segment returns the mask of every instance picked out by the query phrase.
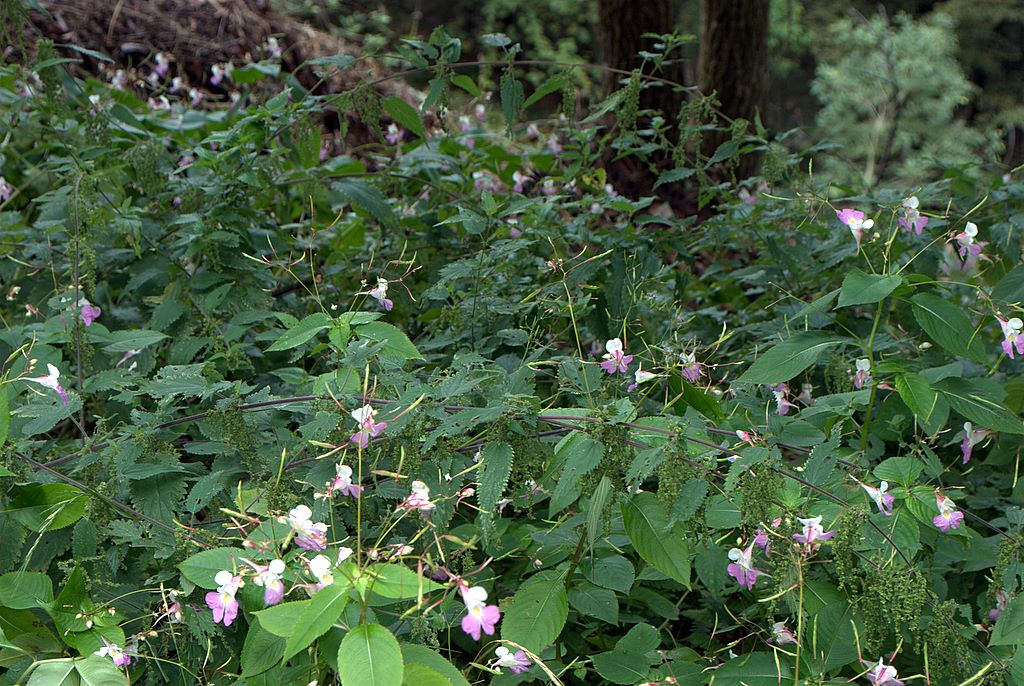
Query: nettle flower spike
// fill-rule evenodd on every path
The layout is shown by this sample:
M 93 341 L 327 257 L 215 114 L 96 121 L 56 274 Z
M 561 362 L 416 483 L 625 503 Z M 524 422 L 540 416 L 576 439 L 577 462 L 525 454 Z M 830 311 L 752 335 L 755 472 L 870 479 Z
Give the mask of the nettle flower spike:
M 899 680 L 897 670 L 893 666 L 884 664 L 883 659 L 880 658 L 877 664 L 873 666 L 866 675 L 869 682 L 874 686 L 904 686 L 903 681 Z
M 852 209 L 835 210 L 840 221 L 848 227 L 856 241 L 858 253 L 860 251 L 862 238 L 865 231 L 871 229 L 874 224 L 873 219 L 866 219 L 864 212 Z
M 40 377 L 25 377 L 23 380 L 32 382 L 54 391 L 59 395 L 64 405 L 67 405 L 69 401 L 68 395 L 59 382 L 60 372 L 54 365 L 47 363 L 48 375 Z
M 386 422 L 374 422 L 376 411 L 371 405 L 367 404 L 351 412 L 352 418 L 356 420 L 359 426 L 359 430 L 350 437 L 350 441 L 357 444 L 361 448 L 365 448 L 369 445 L 369 438 L 378 436 L 388 425 Z
M 482 632 L 488 635 L 494 635 L 496 625 L 500 619 L 500 613 L 498 605 L 486 605 L 487 593 L 483 587 L 475 586 L 466 588 L 460 588 L 467 611 L 461 622 L 461 629 L 475 640 L 479 640 Z
M 604 361 L 599 364 L 608 374 L 614 374 L 617 372 L 624 374 L 628 372 L 628 367 L 635 356 L 624 354 L 622 341 L 617 337 L 606 342 L 605 347 L 607 352 L 603 357 Z
M 915 196 L 911 196 L 903 200 L 899 208 L 903 215 L 898 220 L 898 224 L 909 233 L 911 233 L 921 236 L 924 229 L 929 222 L 929 218 L 921 215 L 919 211 L 919 199 Z
M 237 616 L 239 606 L 235 596 L 238 590 L 243 584 L 242 577 L 234 575 L 230 570 L 220 570 L 213 579 L 218 586 L 217 591 L 212 591 L 206 594 L 205 599 L 207 605 L 212 611 L 214 623 L 221 623 L 225 626 L 230 626 Z
M 488 665 L 493 669 L 500 671 L 500 667 L 506 667 L 514 674 L 524 673 L 530 669 L 531 662 L 523 650 L 517 650 L 514 654 L 506 646 L 499 646 L 495 651 L 495 659 Z
M 866 358 L 856 359 L 855 366 L 855 371 L 853 379 L 853 385 L 858 390 L 872 383 L 873 379 L 870 374 L 871 366 L 870 360 Z
M 1002 351 L 1011 359 L 1015 359 L 1014 350 L 1018 354 L 1024 355 L 1024 335 L 1022 335 L 1022 329 L 1024 329 L 1024 321 L 1017 317 L 1013 317 L 1007 320 L 1005 320 L 997 316 L 1004 338 L 1001 344 Z
M 974 429 L 971 422 L 965 422 L 963 426 L 964 436 L 961 444 L 962 458 L 962 464 L 966 465 L 969 461 L 972 455 L 973 447 L 989 438 L 994 432 L 984 429 Z
M 311 521 L 312 511 L 307 505 L 301 504 L 290 510 L 286 520 L 295 533 L 295 544 L 304 549 L 316 552 L 326 549 L 327 543 L 326 537 L 327 525 L 321 522 L 315 523 Z
M 741 588 L 746 588 L 751 591 L 759 575 L 764 574 L 764 572 L 754 568 L 751 558 L 754 545 L 752 540 L 745 549 L 734 548 L 729 551 L 728 556 L 732 562 L 727 567 L 727 571 L 729 575 L 736 579 Z
M 959 528 L 964 518 L 963 513 L 956 509 L 954 502 L 936 489 L 936 500 L 939 513 L 933 518 L 933 522 L 941 531 L 945 532 Z
M 819 548 L 819 541 L 828 541 L 834 536 L 835 530 L 825 532 L 821 526 L 822 516 L 810 518 L 798 518 L 798 521 L 803 525 L 802 532 L 797 534 L 793 534 L 793 538 L 804 545 L 807 553 L 812 554 Z
M 887 516 L 892 516 L 892 507 L 895 500 L 895 496 L 886 492 L 889 486 L 888 481 L 882 481 L 879 487 L 875 488 L 863 483 L 858 482 L 878 507 L 879 512 Z

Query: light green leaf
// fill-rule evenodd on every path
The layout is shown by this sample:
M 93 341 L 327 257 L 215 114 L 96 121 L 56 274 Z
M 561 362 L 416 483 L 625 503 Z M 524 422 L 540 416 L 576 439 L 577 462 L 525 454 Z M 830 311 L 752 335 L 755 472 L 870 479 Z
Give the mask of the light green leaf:
M 443 587 L 434 581 L 401 564 L 394 564 L 383 564 L 372 567 L 370 571 L 376 575 L 372 587 L 373 592 L 383 597 L 395 599 L 413 599 L 418 598 L 421 592 L 425 594 Z
M 385 627 L 374 624 L 363 624 L 352 629 L 344 638 L 338 651 L 338 664 L 344 666 L 339 675 L 343 686 L 401 686 L 403 680 L 404 666 L 401 649 L 396 639 Z
M 384 344 L 380 354 L 384 356 L 398 357 L 404 360 L 415 359 L 424 359 L 420 353 L 404 332 L 392 325 L 384 322 L 374 321 L 354 327 L 355 334 L 367 339 Z
M 471 78 L 465 75 L 460 74 L 452 76 L 451 81 L 454 85 L 462 89 L 474 97 L 480 97 L 482 94 L 479 88 Z
M 128 682 L 124 672 L 114 666 L 111 660 L 94 655 L 81 659 L 75 660 L 75 666 L 80 678 L 81 686 L 128 686 Z
M 933 294 L 921 293 L 912 298 L 912 310 L 915 318 L 921 327 L 935 343 L 951 353 L 984 364 L 988 358 L 982 341 L 975 335 L 974 327 L 962 309 Z
M 38 532 L 60 529 L 72 524 L 82 517 L 88 503 L 88 497 L 80 490 L 72 486 L 63 484 L 32 484 L 11 489 L 13 497 L 4 511 L 28 529 Z
M 287 641 L 284 637 L 277 636 L 265 630 L 258 619 L 251 623 L 243 645 L 240 659 L 243 677 L 256 675 L 265 672 L 281 662 Z
M 689 588 L 691 568 L 689 547 L 682 526 L 667 528 L 667 516 L 663 503 L 652 493 L 642 492 L 623 502 L 622 509 L 625 530 L 638 554 L 647 562 L 659 571 Z
M 942 400 L 940 395 L 933 389 L 924 376 L 914 373 L 903 373 L 896 376 L 896 389 L 901 399 L 919 420 L 927 433 L 932 434 L 940 429 L 948 415 L 948 407 Z M 941 412 L 944 406 L 947 412 Z M 941 424 L 937 425 L 937 420 L 941 420 Z
M 142 349 L 157 343 L 166 338 L 166 334 L 156 331 L 144 329 L 114 331 L 109 337 L 109 343 L 103 347 L 104 351 L 110 353 L 124 353 L 129 351 Z
M 984 389 L 974 382 L 966 379 L 948 378 L 934 383 L 932 387 L 942 393 L 954 409 L 978 427 L 984 427 L 995 431 L 1020 435 L 1024 433 L 1024 422 L 1016 415 L 1000 403 L 984 396 Z
M 535 577 L 520 587 L 513 597 L 502 620 L 501 636 L 505 640 L 512 641 L 535 653 L 539 653 L 559 636 L 565 624 L 568 612 L 568 600 L 564 582 L 560 576 L 552 576 Z
M 299 620 L 303 615 L 307 606 L 312 602 L 308 600 L 282 603 L 254 613 L 265 630 L 277 636 L 288 638 L 292 635 Z
M 289 637 L 284 652 L 283 659 L 287 660 L 308 646 L 331 628 L 341 615 L 348 601 L 349 584 L 338 580 L 315 593 L 298 618 L 294 630 Z
M 242 564 L 241 559 L 252 555 L 241 548 L 221 547 L 202 551 L 191 556 L 178 564 L 178 568 L 183 576 L 198 587 L 209 590 L 214 590 L 218 587 L 214 580 L 215 575 L 222 570 L 237 570 Z
M 814 364 L 822 353 L 833 347 L 850 343 L 847 339 L 819 331 L 814 331 L 797 334 L 760 355 L 747 371 L 737 381 L 758 384 L 776 384 L 790 380 Z
M 403 686 L 451 686 L 450 680 L 435 670 L 421 664 L 413 663 L 405 663 L 404 670 Z
M 854 267 L 844 278 L 839 297 L 838 307 L 867 304 L 880 302 L 901 284 L 902 277 L 895 275 L 868 274 Z
M 306 317 L 290 328 L 271 345 L 266 352 L 276 352 L 290 349 L 306 343 L 318 333 L 332 326 L 332 320 L 326 313 L 318 312 Z
M 384 110 L 388 115 L 404 128 L 413 133 L 421 139 L 426 139 L 427 137 L 422 121 L 416 109 L 400 98 L 396 96 L 390 96 L 383 99 L 381 103 Z
M 77 686 L 81 683 L 76 671 L 74 661 L 70 659 L 53 662 L 45 662 L 38 665 L 33 671 L 26 686 Z
M 452 686 L 470 686 L 468 681 L 458 669 L 442 656 L 427 647 L 416 644 L 401 644 L 401 650 L 406 667 L 413 664 L 425 666 L 445 676 Z
M 597 654 L 591 658 L 595 669 L 601 677 L 611 683 L 630 686 L 642 682 L 646 682 L 650 667 L 650 662 L 643 654 L 629 653 L 615 650 Z
M 0 576 L 0 606 L 13 609 L 45 608 L 53 602 L 53 591 L 52 582 L 48 576 L 42 573 L 24 571 L 26 572 L 11 572 Z

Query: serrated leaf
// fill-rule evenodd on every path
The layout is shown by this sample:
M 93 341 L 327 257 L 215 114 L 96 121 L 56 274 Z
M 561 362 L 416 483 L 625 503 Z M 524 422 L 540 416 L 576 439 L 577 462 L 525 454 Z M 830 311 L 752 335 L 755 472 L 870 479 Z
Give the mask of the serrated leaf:
M 694 169 L 686 168 L 676 168 L 661 173 L 658 178 L 653 188 L 656 189 L 662 185 L 670 183 L 674 183 L 691 177 L 696 173 Z
M 648 681 L 647 677 L 650 670 L 650 663 L 644 655 L 615 650 L 596 654 L 591 658 L 595 669 L 601 677 L 609 682 L 626 686 Z
M 401 564 L 395 563 L 375 565 L 370 571 L 374 576 L 372 588 L 373 592 L 383 597 L 395 599 L 416 599 L 422 595 L 443 588 L 437 582 Z
M 486 530 L 492 523 L 497 515 L 497 503 L 501 499 L 510 476 L 514 457 L 513 449 L 507 443 L 489 442 L 482 452 L 480 460 L 482 465 L 477 493 L 481 522 Z
M 1024 645 L 1024 595 L 1020 594 L 1012 598 L 1001 614 L 995 626 L 988 644 L 992 646 L 1007 645 Z
M 339 580 L 316 592 L 300 614 L 296 623 L 294 632 L 289 636 L 282 659 L 287 660 L 308 646 L 331 628 L 341 615 L 348 601 L 349 585 Z
M 586 527 L 588 547 L 592 549 L 596 544 L 599 538 L 603 534 L 605 527 L 605 513 L 611 497 L 612 484 L 608 476 L 604 475 L 593 492 L 587 506 L 587 514 Z
M 156 331 L 144 329 L 114 331 L 109 338 L 109 343 L 103 347 L 104 351 L 110 353 L 124 353 L 129 351 L 142 349 L 155 344 L 168 337 L 166 334 Z
M 385 112 L 393 119 L 404 128 L 413 133 L 421 139 L 426 139 L 427 135 L 419 114 L 416 109 L 400 98 L 396 96 L 390 96 L 383 99 L 381 104 Z
M 823 332 L 818 331 L 797 334 L 761 354 L 746 372 L 737 381 L 758 384 L 776 384 L 788 381 L 814 364 L 823 352 L 834 347 L 847 344 L 847 339 Z
M 258 618 L 251 623 L 245 639 L 240 657 L 243 677 L 260 674 L 272 668 L 282 660 L 288 639 L 273 634 L 264 630 Z
M 483 94 L 472 78 L 462 74 L 451 76 L 451 83 L 475 97 L 479 97 Z
M 949 352 L 985 365 L 987 358 L 985 347 L 975 333 L 974 327 L 962 309 L 933 294 L 922 293 L 912 297 L 912 311 L 917 322 L 934 342 Z
M 504 640 L 512 641 L 535 653 L 539 653 L 559 636 L 565 624 L 568 612 L 568 600 L 564 582 L 559 576 L 552 575 L 547 577 L 535 577 L 521 587 L 514 595 L 502 619 L 501 635 Z
M 522 108 L 525 110 L 538 102 L 543 98 L 553 93 L 561 90 L 566 84 L 566 77 L 564 73 L 559 73 L 550 77 L 535 90 L 527 100 L 523 103 Z
M 500 84 L 500 92 L 502 109 L 506 124 L 506 131 L 510 133 L 513 125 L 517 120 L 522 110 L 525 100 L 523 85 L 508 71 L 502 78 Z
M 268 348 L 266 352 L 276 352 L 290 349 L 306 343 L 318 333 L 332 326 L 332 320 L 326 313 L 318 312 L 306 317 L 295 325 L 291 327 Z
M 17 571 L 8 573 L 0 576 L 0 607 L 15 609 L 44 608 L 48 607 L 53 601 L 53 591 L 52 582 L 47 575 L 39 572 Z
M 344 666 L 339 675 L 343 686 L 401 686 L 403 680 L 404 666 L 401 649 L 396 639 L 385 627 L 374 624 L 362 624 L 351 630 L 342 641 L 338 654 L 338 664 Z
M 943 403 L 941 397 L 931 386 L 925 377 L 919 374 L 909 372 L 897 375 L 895 382 L 895 387 L 901 399 L 915 415 L 928 434 L 934 434 L 943 426 L 948 415 L 948 406 Z M 941 412 L 944 407 L 946 412 Z
M 363 181 L 355 179 L 342 179 L 332 184 L 332 188 L 344 196 L 351 204 L 367 212 L 387 228 L 393 230 L 399 227 L 399 219 L 378 189 Z
M 816 486 L 822 486 L 828 482 L 834 470 L 837 463 L 834 451 L 839 447 L 842 435 L 840 423 L 833 427 L 829 437 L 825 442 L 813 448 L 810 455 L 804 465 L 803 477 Z
M 881 301 L 900 285 L 902 281 L 902 277 L 894 275 L 868 274 L 854 267 L 844 278 L 840 292 L 838 303 L 838 307 L 876 303 Z
M 551 515 L 556 514 L 573 503 L 579 496 L 579 482 L 582 476 L 586 475 L 599 465 L 604 455 L 604 446 L 599 442 L 580 432 L 572 432 L 556 446 L 556 458 L 563 463 L 562 470 L 551 496 L 549 510 Z
M 690 588 L 690 550 L 682 528 L 678 526 L 671 529 L 667 528 L 667 517 L 662 503 L 655 494 L 642 492 L 623 502 L 622 508 L 624 528 L 639 556 L 663 574 Z
M 81 518 L 88 504 L 88 498 L 84 492 L 72 486 L 63 484 L 31 484 L 26 486 L 15 487 L 11 492 L 12 496 L 4 511 L 28 529 L 37 532 L 57 530 L 69 526 Z

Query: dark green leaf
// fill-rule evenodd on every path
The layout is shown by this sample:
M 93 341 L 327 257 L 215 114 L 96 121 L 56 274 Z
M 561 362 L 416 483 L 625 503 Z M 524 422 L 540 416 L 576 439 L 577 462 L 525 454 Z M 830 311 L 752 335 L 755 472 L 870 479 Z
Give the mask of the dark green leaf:
M 985 347 L 975 334 L 974 328 L 962 309 L 935 295 L 922 293 L 912 299 L 912 311 L 917 322 L 934 342 L 949 352 L 983 364 L 988 360 Z
M 788 381 L 814 364 L 822 353 L 831 348 L 849 343 L 847 339 L 819 331 L 799 333 L 761 354 L 751 366 L 737 381 L 759 384 L 776 384 Z
M 894 275 L 868 274 L 854 267 L 845 277 L 839 295 L 838 307 L 876 303 L 881 301 L 900 285 L 902 281 L 902 277 Z

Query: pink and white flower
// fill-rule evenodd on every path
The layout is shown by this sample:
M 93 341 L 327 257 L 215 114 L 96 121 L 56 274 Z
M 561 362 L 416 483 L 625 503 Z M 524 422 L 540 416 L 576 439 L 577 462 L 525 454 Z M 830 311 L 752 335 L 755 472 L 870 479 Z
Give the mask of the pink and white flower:
M 208 592 L 205 597 L 206 604 L 212 611 L 214 623 L 222 622 L 224 626 L 230 626 L 237 616 L 238 610 L 238 603 L 235 597 L 237 591 L 243 584 L 242 576 L 237 576 L 227 570 L 220 570 L 213 579 L 218 586 L 216 591 Z
M 978 234 L 978 226 L 972 222 L 967 222 L 963 231 L 953 236 L 957 242 L 960 256 L 962 260 L 966 260 L 970 257 L 979 257 L 984 244 L 975 240 Z
M 12 194 L 14 190 L 13 186 L 2 176 L 0 176 L 0 202 L 5 202 L 9 199 Z
M 889 486 L 888 481 L 882 481 L 879 487 L 875 488 L 863 483 L 858 482 L 877 506 L 879 511 L 886 516 L 892 516 L 892 507 L 895 500 L 895 496 L 886 492 Z
M 635 356 L 624 354 L 622 341 L 617 337 L 606 342 L 605 347 L 607 352 L 603 356 L 604 361 L 599 364 L 608 374 L 614 374 L 619 372 L 624 374 L 628 372 L 628 367 Z
M 382 307 L 387 311 L 391 311 L 393 307 L 393 301 L 387 298 L 387 294 L 389 281 L 381 277 L 378 277 L 376 287 L 366 291 L 360 291 L 355 295 L 367 295 L 377 300 Z
M 365 448 L 369 445 L 369 438 L 378 436 L 388 425 L 386 422 L 374 422 L 376 411 L 371 405 L 367 404 L 352 411 L 350 416 L 357 421 L 359 428 L 350 438 L 350 442 L 356 443 L 361 448 Z
M 1006 607 L 1009 601 L 1008 594 L 1002 589 L 998 589 L 995 593 L 995 605 L 988 613 L 989 620 L 997 621 Z
M 312 551 L 321 551 L 326 549 L 327 543 L 326 539 L 327 525 L 322 522 L 315 523 L 311 521 L 312 511 L 307 505 L 301 504 L 290 510 L 286 520 L 294 532 L 296 545 L 304 549 Z
M 1024 329 L 1024 321 L 1017 317 L 1013 317 L 1007 320 L 997 316 L 1004 338 L 1001 344 L 1003 352 L 1011 359 L 1015 359 L 1014 349 L 1019 354 L 1024 355 L 1024 335 L 1022 335 L 1022 329 Z
M 751 560 L 754 543 L 752 540 L 745 549 L 733 548 L 728 552 L 728 558 L 733 561 L 727 567 L 727 571 L 729 575 L 736 579 L 741 588 L 746 588 L 751 591 L 758 577 L 765 572 L 754 568 Z
M 821 526 L 822 516 L 810 518 L 798 518 L 798 520 L 803 526 L 801 533 L 793 534 L 793 538 L 800 543 L 804 544 L 805 550 L 808 554 L 813 554 L 819 547 L 819 541 L 828 541 L 834 536 L 835 530 L 825 532 Z
M 790 390 L 787 384 L 781 383 L 772 388 L 772 392 L 774 396 L 777 408 L 777 413 L 781 416 L 785 416 L 792 409 L 798 409 L 797 405 L 788 400 L 787 396 Z
M 286 568 L 285 563 L 279 559 L 274 559 L 267 565 L 260 565 L 247 560 L 242 560 L 255 570 L 256 574 L 253 578 L 253 584 L 264 587 L 264 602 L 266 606 L 276 605 L 282 601 L 285 589 L 281 578 Z
M 412 481 L 411 488 L 411 492 L 399 506 L 399 509 L 416 509 L 424 513 L 428 513 L 435 509 L 435 505 L 430 500 L 430 489 L 423 481 Z
M 83 322 L 86 326 L 90 326 L 95 320 L 99 318 L 102 312 L 100 308 L 93 305 L 86 300 L 83 299 L 80 311 Z
M 110 657 L 115 667 L 128 667 L 132 662 L 132 656 L 127 650 L 123 650 L 115 644 L 109 642 L 106 638 L 101 636 L 104 644 L 101 648 L 92 654 L 102 657 Z
M 772 640 L 777 645 L 781 645 L 793 643 L 797 643 L 797 639 L 785 624 L 785 622 L 777 622 L 773 624 L 772 631 Z
M 530 180 L 530 176 L 517 170 L 513 172 L 512 179 L 514 184 L 513 187 L 513 191 L 517 193 L 524 193 L 524 184 Z
M 54 391 L 59 395 L 64 405 L 67 405 L 69 401 L 68 395 L 59 382 L 60 372 L 54 365 L 47 363 L 48 375 L 40 377 L 25 377 L 24 380 L 32 382 Z
M 395 124 L 392 123 L 387 126 L 387 131 L 385 135 L 385 140 L 392 145 L 396 145 L 400 144 L 404 137 L 404 131 Z
M 483 587 L 476 586 L 467 588 L 460 588 L 467 611 L 461 622 L 462 630 L 475 640 L 479 640 L 482 632 L 488 635 L 494 635 L 496 625 L 500 619 L 500 613 L 498 605 L 486 605 L 487 593 Z
M 933 522 L 937 528 L 944 532 L 957 529 L 963 521 L 963 513 L 958 510 L 952 500 L 944 495 L 936 488 L 936 500 L 939 513 L 933 518 Z
M 696 361 L 695 353 L 683 353 L 679 356 L 682 362 L 681 376 L 692 384 L 698 383 L 704 369 L 704 365 Z
M 326 556 L 321 554 L 316 556 L 308 561 L 307 565 L 310 572 L 316 579 L 315 589 L 320 590 L 325 587 L 332 584 L 334 580 L 331 561 Z
M 627 391 L 631 392 L 637 388 L 640 385 L 661 375 L 644 371 L 642 368 L 642 363 L 638 368 L 634 373 L 634 382 L 627 387 Z
M 921 236 L 923 230 L 929 222 L 929 218 L 920 214 L 919 207 L 919 199 L 915 196 L 910 196 L 902 201 L 899 208 L 903 216 L 898 219 L 899 225 L 908 232 Z
M 265 48 L 269 56 L 278 60 L 282 55 L 282 49 L 278 41 L 275 37 L 272 36 L 267 38 Z
M 903 682 L 899 680 L 897 671 L 893 666 L 884 664 L 883 659 L 880 658 L 877 664 L 872 667 L 866 674 L 868 681 L 874 686 L 903 686 Z
M 500 668 L 506 667 L 514 674 L 524 673 L 530 669 L 531 661 L 522 650 L 517 650 L 514 654 L 506 646 L 500 646 L 495 649 L 495 658 L 490 664 L 490 668 L 500 671 Z
M 211 68 L 211 73 L 210 84 L 216 86 L 221 84 L 226 79 L 230 80 L 234 68 L 231 63 L 222 63 L 220 64 L 214 64 Z
M 871 363 L 869 359 L 865 358 L 856 359 L 855 366 L 855 371 L 853 379 L 853 385 L 858 390 L 872 383 L 873 379 L 870 373 L 871 367 Z
M 557 155 L 563 152 L 563 149 L 561 145 L 556 136 L 552 134 L 548 138 L 545 145 L 548 151 L 553 155 Z
M 966 465 L 971 458 L 974 446 L 984 441 L 994 433 L 992 431 L 984 429 L 974 429 L 971 422 L 965 422 L 963 426 L 964 436 L 961 444 L 962 458 L 962 464 Z
M 336 475 L 332 481 L 327 482 L 326 489 L 323 493 L 316 493 L 314 497 L 319 498 L 329 498 L 335 493 L 357 497 L 363 490 L 362 486 L 354 484 L 352 480 L 353 472 L 352 468 L 342 463 L 338 463 L 336 467 Z
M 858 251 L 860 250 L 862 238 L 865 231 L 871 229 L 874 224 L 873 219 L 866 219 L 864 212 L 852 209 L 835 210 L 841 222 L 847 225 L 856 241 Z

